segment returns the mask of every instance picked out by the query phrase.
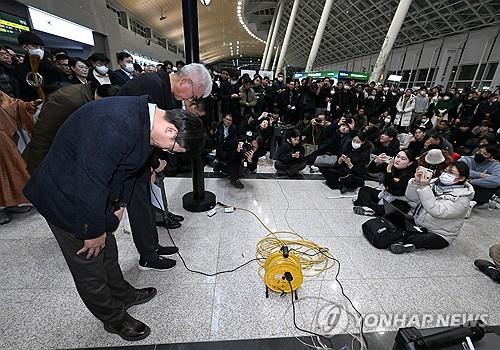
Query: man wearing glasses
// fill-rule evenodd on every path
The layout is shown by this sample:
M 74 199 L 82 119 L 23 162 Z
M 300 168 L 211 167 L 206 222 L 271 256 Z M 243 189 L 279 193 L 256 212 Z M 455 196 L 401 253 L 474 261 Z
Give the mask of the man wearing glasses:
M 145 339 L 149 334 L 151 328 L 127 314 L 127 308 L 150 301 L 157 293 L 155 288 L 134 289 L 124 278 L 118 262 L 118 252 L 114 234 L 122 217 L 124 208 L 133 205 L 132 191 L 151 174 L 149 159 L 152 147 L 171 152 L 199 152 L 204 142 L 204 131 L 202 121 L 192 114 L 179 109 L 167 111 L 149 102 L 147 96 L 120 96 L 94 101 L 86 104 L 73 113 L 59 130 L 50 151 L 24 189 L 24 193 L 47 221 L 59 245 L 72 274 L 77 290 L 83 301 L 92 314 L 104 323 L 105 330 L 116 334 L 129 341 Z M 150 202 L 142 204 L 148 209 Z M 144 219 L 154 220 L 153 216 Z M 149 226 L 155 223 L 150 221 Z
M 151 179 L 163 171 L 166 165 L 165 159 L 167 155 L 157 151 L 151 155 L 147 165 L 142 170 L 135 185 L 127 210 L 135 245 L 140 255 L 139 264 L 139 270 L 147 270 L 164 271 L 175 266 L 175 260 L 166 257 L 176 253 L 178 248 L 159 246 L 155 210 L 151 203 Z M 120 90 L 119 95 L 128 96 L 138 96 L 145 95 L 149 96 L 150 102 L 154 103 L 161 109 L 170 110 L 175 108 L 178 101 L 190 101 L 206 97 L 210 94 L 212 87 L 212 79 L 207 69 L 202 64 L 192 63 L 184 66 L 175 73 L 160 72 L 141 75 L 127 82 Z M 177 228 L 181 226 L 182 216 L 172 214 L 167 209 L 163 215 L 167 228 Z M 175 153 L 175 147 L 179 142 L 173 130 L 166 130 L 174 136 L 171 148 L 161 148 L 164 153 Z M 163 186 L 161 180 L 158 185 Z

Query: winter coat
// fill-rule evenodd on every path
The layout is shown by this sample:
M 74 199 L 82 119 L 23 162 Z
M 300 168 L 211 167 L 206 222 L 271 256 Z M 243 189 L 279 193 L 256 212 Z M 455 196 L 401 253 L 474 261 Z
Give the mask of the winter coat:
M 252 114 L 253 116 L 253 112 L 254 106 L 257 104 L 257 100 L 256 95 L 253 89 L 251 88 L 247 90 L 246 91 L 242 85 L 239 89 L 240 101 L 239 99 L 240 107 L 240 111 L 241 115 Z
M 445 186 L 441 185 L 437 179 L 431 181 L 431 184 L 423 187 L 415 183 L 414 177 L 409 182 L 405 193 L 406 197 L 415 207 L 410 213 L 413 217 L 416 224 L 434 233 L 439 235 L 451 243 L 459 234 L 464 222 L 470 203 L 475 193 L 472 185 L 467 182 L 463 185 L 459 185 Z
M 405 127 L 410 125 L 413 110 L 415 107 L 415 97 L 416 96 L 412 95 L 406 100 L 404 94 L 399 100 L 396 105 L 397 112 L 395 119 L 393 123 L 397 126 L 401 126 Z
M 421 114 L 423 114 L 427 113 L 429 106 L 429 99 L 426 94 L 426 96 L 416 95 L 415 98 L 415 105 L 414 112 Z

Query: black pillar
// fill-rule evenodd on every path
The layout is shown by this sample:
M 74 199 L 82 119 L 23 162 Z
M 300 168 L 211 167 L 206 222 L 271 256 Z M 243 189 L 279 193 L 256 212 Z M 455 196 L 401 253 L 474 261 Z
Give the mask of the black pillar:
M 184 209 L 194 212 L 201 212 L 206 211 L 212 208 L 216 205 L 216 196 L 211 192 L 205 191 L 204 182 L 204 168 L 200 152 L 192 156 L 192 169 L 193 191 L 185 194 L 183 197 L 183 205 Z M 186 63 L 199 63 L 199 46 L 198 27 L 197 4 L 197 0 L 182 0 L 183 19 L 183 23 L 185 47 L 185 53 Z

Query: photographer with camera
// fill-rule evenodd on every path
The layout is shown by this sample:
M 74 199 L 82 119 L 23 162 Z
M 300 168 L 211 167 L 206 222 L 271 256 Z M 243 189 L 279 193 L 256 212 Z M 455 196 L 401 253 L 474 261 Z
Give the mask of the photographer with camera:
M 340 118 L 339 124 L 332 124 L 325 127 L 324 132 L 324 139 L 316 151 L 313 152 L 306 157 L 307 164 L 314 164 L 318 156 L 329 154 L 338 155 L 346 143 L 350 142 L 350 140 L 356 133 L 354 120 L 347 113 L 346 116 Z M 311 167 L 311 172 L 315 171 L 315 168 Z
M 298 129 L 292 129 L 286 133 L 285 137 L 286 141 L 282 143 L 277 152 L 277 159 L 275 163 L 275 167 L 277 171 L 278 176 L 282 176 L 287 175 L 292 178 L 299 176 L 299 171 L 303 170 L 306 166 L 306 162 L 304 157 L 305 151 L 304 147 L 301 144 L 301 135 Z
M 262 154 L 258 151 L 262 149 L 262 139 L 251 131 L 247 131 L 244 140 L 240 141 L 236 138 L 229 139 L 225 141 L 217 148 L 216 157 L 216 162 L 214 162 L 214 172 L 220 174 L 227 174 L 230 178 L 231 185 L 239 189 L 243 189 L 245 185 L 239 180 L 245 171 L 253 172 L 256 171 L 258 159 Z

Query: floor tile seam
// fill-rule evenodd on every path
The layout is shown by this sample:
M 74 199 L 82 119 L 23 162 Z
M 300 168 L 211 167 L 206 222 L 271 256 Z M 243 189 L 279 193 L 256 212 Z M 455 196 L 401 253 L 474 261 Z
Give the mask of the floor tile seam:
M 215 306 L 216 301 L 217 289 L 217 283 L 214 283 L 212 294 L 211 306 L 210 311 L 211 309 L 208 325 L 208 337 L 207 335 L 208 340 L 212 339 L 212 330 L 214 319 L 214 315 L 216 304 Z

